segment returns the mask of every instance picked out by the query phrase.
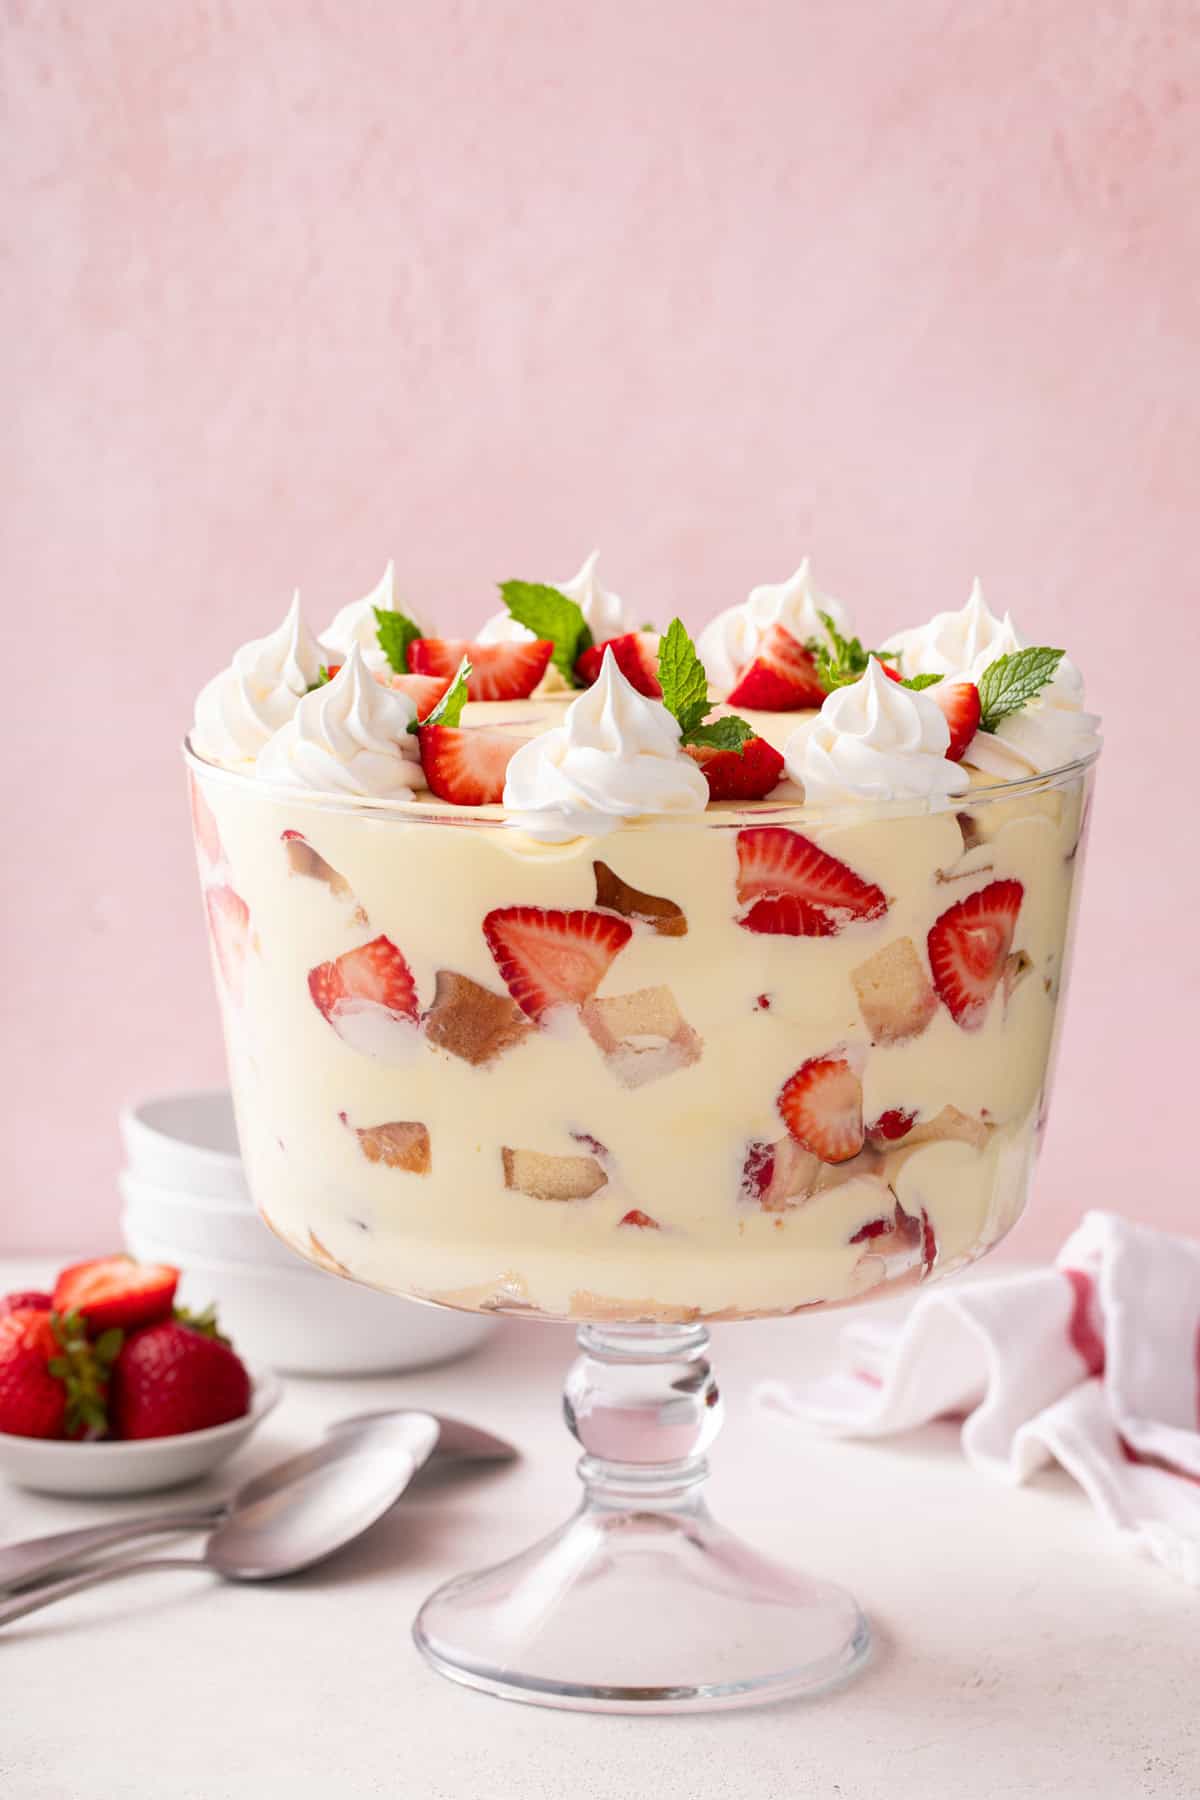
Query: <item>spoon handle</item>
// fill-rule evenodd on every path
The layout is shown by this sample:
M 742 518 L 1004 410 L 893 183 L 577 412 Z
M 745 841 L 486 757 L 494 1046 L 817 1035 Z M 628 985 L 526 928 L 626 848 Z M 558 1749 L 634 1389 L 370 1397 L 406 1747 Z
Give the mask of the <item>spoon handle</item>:
M 211 1530 L 225 1515 L 224 1503 L 214 1503 L 205 1506 L 195 1505 L 89 1527 L 49 1534 L 0 1549 L 0 1589 L 15 1588 L 67 1567 L 94 1551 L 108 1548 L 161 1532 L 199 1530 Z
M 28 1591 L 0 1604 L 0 1628 L 65 1598 L 124 1575 L 159 1569 L 205 1569 L 208 1565 L 200 1558 L 156 1557 L 132 1557 L 107 1563 Z

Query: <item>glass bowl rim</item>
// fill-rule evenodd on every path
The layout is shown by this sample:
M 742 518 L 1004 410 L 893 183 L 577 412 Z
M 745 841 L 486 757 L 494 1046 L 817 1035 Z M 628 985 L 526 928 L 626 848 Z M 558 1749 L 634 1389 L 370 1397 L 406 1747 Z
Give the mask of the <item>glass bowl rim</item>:
M 851 798 L 815 805 L 800 800 L 764 801 L 681 815 L 650 814 L 634 818 L 615 818 L 603 832 L 583 835 L 606 836 L 612 831 L 712 829 L 744 829 L 749 825 L 786 825 L 794 827 L 857 823 L 870 819 L 927 817 L 1005 802 L 1063 788 L 1092 768 L 1100 757 L 1102 745 L 1081 758 L 1017 779 L 984 783 L 935 806 L 925 801 Z M 437 824 L 515 831 L 521 828 L 497 807 L 474 808 L 406 799 L 341 794 L 263 780 L 251 770 L 229 768 L 200 754 L 188 733 L 181 744 L 186 766 L 221 784 L 251 788 L 260 796 L 294 807 L 336 812 L 418 825 Z

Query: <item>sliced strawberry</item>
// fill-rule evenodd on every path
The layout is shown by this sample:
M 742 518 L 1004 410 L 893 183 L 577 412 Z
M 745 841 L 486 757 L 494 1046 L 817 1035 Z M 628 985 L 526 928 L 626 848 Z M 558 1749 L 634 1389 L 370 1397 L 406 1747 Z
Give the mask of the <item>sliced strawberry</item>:
M 748 1144 L 743 1165 L 741 1180 L 741 1192 L 750 1199 L 758 1203 L 771 1184 L 775 1170 L 776 1154 L 774 1144 L 762 1141 L 755 1141 Z
M 170 1316 L 181 1271 L 168 1265 L 142 1264 L 129 1256 L 117 1255 L 68 1266 L 59 1274 L 52 1297 L 53 1311 L 62 1315 L 83 1314 L 89 1335 L 95 1337 L 112 1327 L 130 1329 Z
M 881 1217 L 869 1221 L 851 1236 L 848 1242 L 854 1244 L 872 1240 L 890 1231 L 893 1227 L 893 1220 L 889 1217 Z
M 640 1209 L 634 1208 L 627 1212 L 619 1221 L 619 1225 L 656 1230 L 660 1229 L 659 1222 Z
M 821 707 L 826 697 L 812 654 L 780 625 L 773 625 L 759 644 L 755 657 L 740 673 L 738 682 L 727 698 L 730 705 L 762 710 L 786 711 Z
M 413 641 L 408 648 L 409 669 L 414 673 L 452 679 L 464 655 L 470 659 L 472 670 L 467 689 L 470 701 L 501 701 L 527 698 L 532 693 L 545 674 L 554 646 L 549 639 L 489 644 L 455 639 L 422 638 Z
M 777 1106 L 792 1136 L 807 1149 L 827 1163 L 840 1163 L 856 1155 L 863 1148 L 862 1090 L 858 1075 L 844 1058 L 835 1055 L 809 1059 L 788 1079 L 778 1097 Z
M 576 673 L 586 685 L 591 685 L 599 676 L 605 650 L 611 649 L 620 671 L 637 691 L 651 698 L 660 699 L 662 692 L 657 673 L 659 637 L 655 632 L 629 632 L 593 645 L 581 655 L 575 665 Z
M 1002 978 L 1023 896 L 1023 885 L 1013 878 L 995 881 L 955 904 L 937 919 L 928 934 L 927 945 L 934 987 L 958 1025 L 966 1031 L 982 1028 L 993 992 Z
M 684 746 L 686 753 L 701 767 L 709 786 L 711 800 L 754 800 L 767 797 L 783 775 L 784 760 L 780 753 L 762 737 L 754 736 L 746 742 L 741 752 L 698 745 Z
M 885 1111 L 865 1126 L 865 1134 L 868 1141 L 876 1147 L 883 1147 L 904 1138 L 912 1128 L 916 1120 L 916 1113 L 899 1108 L 893 1108 Z
M 528 905 L 492 910 L 483 921 L 484 938 L 513 997 L 528 1015 L 538 1020 L 554 1005 L 581 1005 L 594 995 L 616 956 L 633 934 L 628 922 L 607 914 L 588 910 L 558 911 Z
M 948 760 L 960 761 L 979 727 L 981 715 L 981 706 L 978 688 L 971 682 L 948 683 L 944 681 L 931 686 L 927 691 L 928 696 L 939 706 L 946 718 L 950 731 L 950 742 L 945 754 Z
M 401 951 L 382 934 L 367 944 L 312 969 L 308 976 L 309 991 L 318 1009 L 327 1020 L 343 1005 L 350 1002 L 367 1002 L 378 1006 L 397 1017 L 415 1022 L 418 1016 L 416 985 L 410 968 Z
M 848 923 L 880 917 L 887 911 L 887 900 L 882 890 L 802 835 L 785 827 L 763 826 L 740 830 L 737 839 L 738 868 L 737 897 L 741 903 L 753 902 L 749 911 L 737 923 L 755 933 L 807 936 L 834 936 Z
M 191 813 L 195 843 L 201 858 L 211 867 L 222 861 L 223 851 L 217 824 L 208 802 L 194 776 L 189 775 Z
M 502 799 L 507 767 L 521 740 L 502 732 L 473 728 L 464 729 L 429 725 L 418 733 L 423 770 L 430 789 L 439 798 L 459 805 L 474 806 L 499 803 Z
M 53 1304 L 51 1293 L 39 1290 L 14 1291 L 0 1298 L 0 1318 L 14 1311 L 50 1311 Z
M 381 671 L 376 678 L 381 684 L 406 695 L 413 700 L 419 720 L 425 720 L 449 688 L 451 678 L 430 674 L 389 674 Z
M 205 899 L 211 936 L 217 961 L 225 984 L 232 998 L 240 1002 L 244 994 L 246 960 L 250 933 L 250 916 L 248 906 L 228 884 L 207 889 Z

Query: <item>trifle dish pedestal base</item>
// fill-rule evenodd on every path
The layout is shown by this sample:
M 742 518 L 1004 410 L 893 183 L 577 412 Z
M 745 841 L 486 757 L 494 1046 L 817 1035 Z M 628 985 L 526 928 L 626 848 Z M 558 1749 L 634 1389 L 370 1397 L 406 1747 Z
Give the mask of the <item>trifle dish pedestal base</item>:
M 819 1693 L 862 1667 L 869 1653 L 869 1629 L 852 1595 L 761 1555 L 712 1519 L 704 1499 L 708 1449 L 721 1425 L 721 1400 L 708 1358 L 709 1334 L 702 1326 L 589 1324 L 579 1330 L 580 1354 L 568 1374 L 563 1401 L 568 1426 L 585 1450 L 578 1469 L 585 1493 L 578 1510 L 563 1526 L 518 1555 L 490 1569 L 456 1578 L 437 1591 L 424 1606 L 413 1629 L 417 1645 L 433 1668 L 456 1681 L 503 1698 L 574 1710 L 664 1713 L 739 1707 Z

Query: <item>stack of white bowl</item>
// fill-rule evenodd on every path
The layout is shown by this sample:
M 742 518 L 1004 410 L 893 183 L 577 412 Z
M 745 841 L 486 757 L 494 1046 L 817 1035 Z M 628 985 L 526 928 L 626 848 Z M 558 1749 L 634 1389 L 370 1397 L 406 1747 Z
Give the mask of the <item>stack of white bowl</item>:
M 180 1303 L 197 1309 L 215 1303 L 222 1328 L 249 1359 L 292 1373 L 343 1375 L 392 1371 L 449 1359 L 474 1347 L 493 1327 L 489 1319 L 391 1298 L 328 1274 L 302 1261 L 274 1236 L 255 1212 L 241 1163 L 231 1101 L 227 1090 L 160 1095 L 124 1108 L 119 1121 L 127 1162 L 119 1183 L 125 1204 L 121 1227 L 128 1250 L 140 1260 L 166 1263 L 181 1268 Z

